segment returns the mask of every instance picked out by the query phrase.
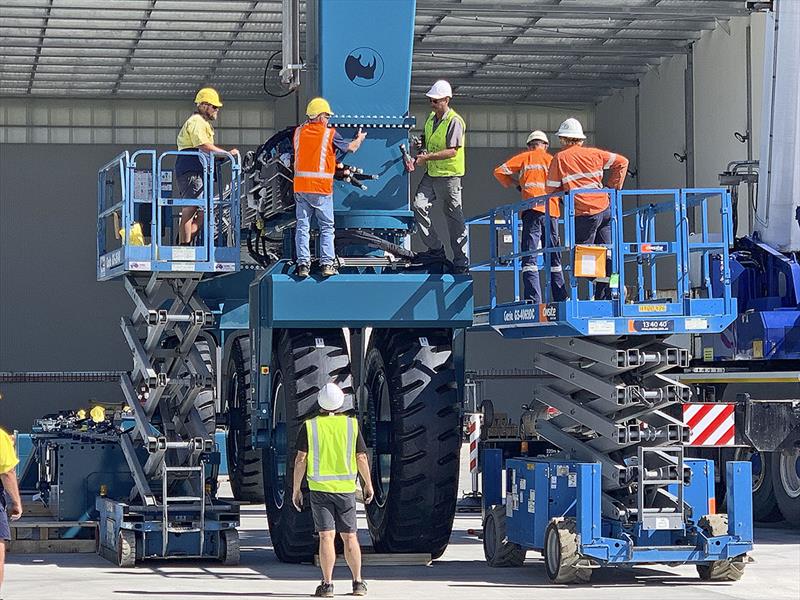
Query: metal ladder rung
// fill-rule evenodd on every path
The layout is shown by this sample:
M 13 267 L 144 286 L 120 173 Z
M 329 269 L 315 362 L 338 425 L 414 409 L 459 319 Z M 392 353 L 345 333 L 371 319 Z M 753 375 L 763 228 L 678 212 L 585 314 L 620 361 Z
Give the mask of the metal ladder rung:
M 164 499 L 164 504 L 173 504 L 177 502 L 199 502 L 204 500 L 204 497 L 190 496 L 170 496 Z
M 186 467 L 181 467 L 163 466 L 163 470 L 167 472 L 182 472 L 203 471 L 203 467 L 198 466 Z

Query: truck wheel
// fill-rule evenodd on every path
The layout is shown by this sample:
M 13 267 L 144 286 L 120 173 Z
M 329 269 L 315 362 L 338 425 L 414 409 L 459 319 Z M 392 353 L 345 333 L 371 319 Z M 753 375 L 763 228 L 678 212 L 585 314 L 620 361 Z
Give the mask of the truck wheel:
M 576 566 L 580 559 L 578 538 L 576 524 L 574 518 L 551 519 L 546 529 L 543 549 L 545 568 L 548 578 L 554 583 L 585 583 L 589 581 L 591 576 L 591 569 Z
M 374 381 L 376 368 L 384 373 L 384 385 L 388 392 L 382 400 L 376 397 L 374 390 L 367 390 L 373 395 L 367 402 L 374 414 L 376 402 L 380 402 L 379 414 L 381 419 L 389 420 L 388 439 L 375 450 L 379 458 L 383 457 L 374 477 L 376 492 L 380 497 L 366 507 L 370 532 L 376 551 L 387 553 L 430 553 L 434 559 L 440 557 L 446 548 L 451 534 L 457 499 L 461 437 L 459 401 L 453 363 L 451 331 L 447 330 L 394 331 L 380 341 L 383 360 L 373 359 L 365 375 L 365 382 Z
M 721 560 L 705 564 L 697 564 L 696 568 L 700 579 L 706 581 L 738 581 L 742 576 L 747 560 L 746 555 L 741 555 L 731 559 Z M 697 524 L 708 536 L 715 536 L 728 535 L 728 514 L 723 514 L 704 515 Z
M 251 391 L 251 352 L 249 336 L 241 336 L 233 342 L 228 364 L 227 406 L 229 421 L 227 448 L 228 469 L 234 499 L 260 504 L 264 502 L 262 462 L 261 451 L 252 447 L 250 415 L 248 409 Z
M 488 565 L 492 567 L 521 567 L 526 559 L 526 550 L 521 546 L 507 540 L 506 512 L 504 506 L 496 506 L 487 513 L 483 526 L 483 545 L 485 558 Z
M 781 514 L 778 508 L 775 492 L 773 472 L 773 453 L 759 452 L 754 452 L 748 457 L 752 464 L 753 488 L 753 517 L 755 522 L 775 522 L 781 520 Z
M 301 425 L 305 419 L 318 413 L 317 393 L 326 383 L 333 382 L 342 387 L 346 397 L 344 410 L 353 409 L 353 384 L 348 353 L 340 330 L 294 331 L 276 332 L 276 345 L 273 354 L 271 396 L 271 427 L 270 446 L 264 450 L 264 492 L 270 536 L 275 553 L 279 560 L 290 563 L 311 562 L 316 550 L 313 522 L 307 493 L 304 497 L 303 512 L 296 511 L 291 501 L 296 439 Z
M 775 499 L 784 519 L 793 526 L 800 526 L 800 452 L 791 449 L 772 453 L 772 481 Z

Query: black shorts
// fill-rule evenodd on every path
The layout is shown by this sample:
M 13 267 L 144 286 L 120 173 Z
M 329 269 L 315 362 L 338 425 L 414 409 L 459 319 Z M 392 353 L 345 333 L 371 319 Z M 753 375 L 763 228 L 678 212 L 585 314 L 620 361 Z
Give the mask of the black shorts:
M 0 502 L 0 540 L 10 541 L 11 537 L 11 534 L 8 517 L 5 505 L 4 503 Z
M 340 533 L 357 533 L 355 493 L 334 493 L 315 491 L 311 490 L 310 499 L 315 528 L 317 532 L 335 530 Z
M 178 198 L 183 199 L 191 199 L 203 197 L 203 174 L 195 172 L 189 171 L 177 175 L 177 186 Z

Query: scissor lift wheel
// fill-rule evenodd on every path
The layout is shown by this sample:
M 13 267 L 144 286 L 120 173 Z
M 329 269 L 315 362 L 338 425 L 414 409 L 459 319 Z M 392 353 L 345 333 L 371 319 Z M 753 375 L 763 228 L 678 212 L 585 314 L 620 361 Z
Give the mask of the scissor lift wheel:
M 700 579 L 706 581 L 736 581 L 740 580 L 747 562 L 747 555 L 741 555 L 732 559 L 720 560 L 705 564 L 697 564 L 696 568 Z M 728 515 L 724 514 L 704 515 L 697 524 L 710 537 L 728 535 Z
M 131 568 L 135 566 L 136 558 L 136 537 L 133 531 L 121 529 L 118 534 L 117 547 L 117 563 L 119 567 L 126 568 Z
M 238 565 L 240 561 L 240 543 L 238 531 L 234 529 L 220 531 L 220 554 L 219 558 L 222 564 L 233 566 Z
M 483 540 L 484 552 L 487 563 L 492 567 L 521 567 L 526 559 L 526 550 L 522 546 L 508 541 L 507 536 L 506 514 L 504 506 L 496 506 L 487 513 L 484 523 L 484 535 Z
M 547 575 L 553 583 L 587 583 L 591 576 L 591 570 L 585 567 L 579 567 L 578 563 L 580 559 L 578 552 L 579 545 L 576 524 L 574 518 L 552 519 L 545 532 L 544 561 Z

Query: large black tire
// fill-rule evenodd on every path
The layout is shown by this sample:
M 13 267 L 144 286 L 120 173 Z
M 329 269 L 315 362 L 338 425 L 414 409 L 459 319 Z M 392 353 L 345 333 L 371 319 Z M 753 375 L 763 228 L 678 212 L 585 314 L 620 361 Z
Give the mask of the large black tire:
M 483 541 L 484 553 L 487 564 L 492 567 L 521 567 L 526 559 L 526 550 L 521 546 L 507 540 L 507 531 L 505 506 L 497 506 L 490 510 L 486 515 L 483 526 Z
M 251 349 L 249 336 L 242 336 L 233 341 L 228 363 L 227 408 L 229 421 L 227 444 L 228 471 L 233 495 L 236 500 L 260 504 L 264 502 L 262 451 L 252 447 L 251 416 L 248 409 L 251 396 Z
M 279 560 L 290 563 L 311 562 L 316 549 L 312 516 L 306 493 L 302 512 L 296 511 L 291 502 L 296 440 L 299 429 L 304 420 L 318 412 L 317 393 L 326 383 L 333 382 L 342 388 L 346 396 L 344 410 L 352 409 L 354 396 L 350 363 L 342 332 L 338 330 L 318 330 L 314 331 L 290 331 L 276 332 L 276 343 L 273 353 L 271 402 L 272 432 L 270 446 L 264 450 L 264 491 L 270 535 L 275 553 Z
M 781 514 L 786 522 L 796 527 L 800 526 L 800 454 L 795 450 L 785 450 L 772 453 L 772 483 L 776 502 Z
M 384 369 L 390 401 L 390 432 L 384 441 L 386 448 L 375 448 L 376 459 L 389 456 L 382 469 L 373 467 L 376 499 L 366 507 L 370 532 L 376 551 L 387 553 L 430 553 L 434 559 L 440 557 L 446 548 L 451 534 L 457 499 L 461 437 L 461 418 L 452 353 L 451 330 L 405 330 L 374 337 L 382 360 L 375 359 L 376 353 L 371 351 L 365 374 L 365 381 L 369 381 L 376 369 Z M 368 390 L 368 403 L 370 415 L 375 413 L 376 396 Z
M 747 555 L 741 555 L 731 559 L 715 561 L 707 564 L 697 564 L 696 568 L 700 579 L 704 581 L 738 581 L 742 577 L 747 561 Z M 710 537 L 728 535 L 728 514 L 713 514 L 702 516 L 697 525 Z

